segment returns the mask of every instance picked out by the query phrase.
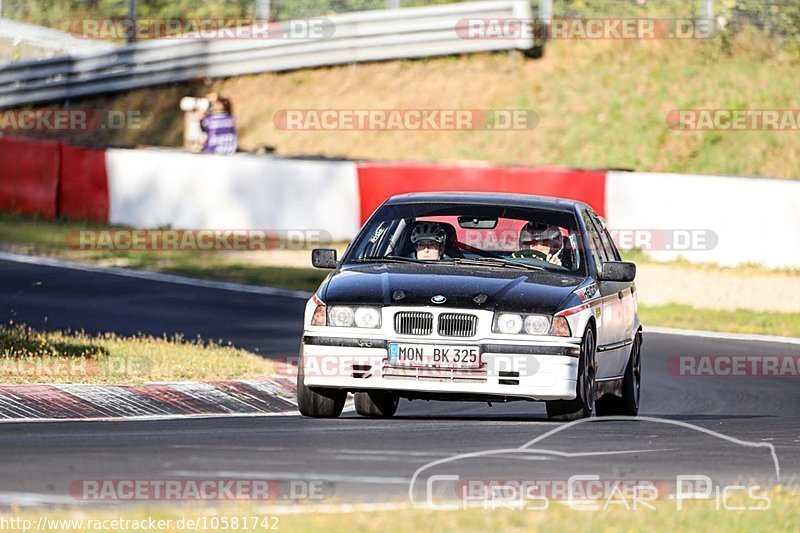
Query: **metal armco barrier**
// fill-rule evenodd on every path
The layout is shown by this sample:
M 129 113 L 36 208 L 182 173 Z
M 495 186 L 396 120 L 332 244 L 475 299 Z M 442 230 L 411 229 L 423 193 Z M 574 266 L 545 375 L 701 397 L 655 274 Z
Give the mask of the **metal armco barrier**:
M 332 24 L 332 35 L 324 38 L 208 39 L 163 39 L 140 42 L 120 47 L 110 52 L 95 53 L 16 63 L 0 68 L 0 108 L 4 108 L 126 90 L 205 77 L 222 77 L 360 62 L 503 50 L 528 49 L 533 46 L 533 38 L 507 39 L 466 39 L 458 34 L 457 24 L 464 19 L 490 18 L 495 19 L 512 18 L 531 19 L 533 15 L 528 0 L 498 0 L 390 10 L 373 11 L 330 16 L 325 24 Z

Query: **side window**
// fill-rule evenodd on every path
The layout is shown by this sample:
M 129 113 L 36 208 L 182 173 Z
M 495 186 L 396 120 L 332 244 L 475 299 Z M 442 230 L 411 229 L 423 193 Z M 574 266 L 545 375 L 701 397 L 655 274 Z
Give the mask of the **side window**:
M 601 267 L 602 263 L 608 260 L 606 255 L 600 235 L 594 223 L 587 212 L 583 212 L 583 218 L 589 238 L 591 251 L 594 258 L 597 268 Z
M 591 217 L 594 220 L 599 231 L 605 253 L 609 261 L 620 261 L 621 257 L 607 230 L 601 220 L 592 212 Z

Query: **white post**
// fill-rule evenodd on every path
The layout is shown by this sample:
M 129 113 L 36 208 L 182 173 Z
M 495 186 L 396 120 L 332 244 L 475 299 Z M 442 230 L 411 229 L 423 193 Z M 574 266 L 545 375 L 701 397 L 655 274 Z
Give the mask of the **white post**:
M 270 0 L 255 0 L 255 18 L 259 20 L 270 20 L 270 13 L 271 9 Z
M 538 11 L 538 28 L 540 31 L 539 37 L 546 39 L 549 33 L 549 29 L 553 16 L 553 0 L 539 0 Z
M 136 22 L 138 14 L 138 0 L 129 0 L 128 18 L 131 23 L 132 31 L 130 36 L 127 42 L 132 42 L 136 40 Z
M 714 0 L 702 0 L 702 8 L 701 15 L 703 20 L 709 21 L 713 21 L 714 17 Z

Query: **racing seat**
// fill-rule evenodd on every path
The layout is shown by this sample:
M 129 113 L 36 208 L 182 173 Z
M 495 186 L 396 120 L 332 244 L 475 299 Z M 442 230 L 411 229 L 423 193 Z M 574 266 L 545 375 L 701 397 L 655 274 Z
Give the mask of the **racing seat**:
M 456 245 L 457 241 L 456 231 L 453 225 L 446 223 L 439 223 L 445 231 L 447 235 L 443 252 L 444 257 L 452 258 L 463 258 L 464 256 L 460 249 Z
M 575 266 L 575 251 L 573 247 L 570 239 L 568 235 L 562 235 L 562 243 L 561 262 L 563 267 L 569 270 L 573 270 Z

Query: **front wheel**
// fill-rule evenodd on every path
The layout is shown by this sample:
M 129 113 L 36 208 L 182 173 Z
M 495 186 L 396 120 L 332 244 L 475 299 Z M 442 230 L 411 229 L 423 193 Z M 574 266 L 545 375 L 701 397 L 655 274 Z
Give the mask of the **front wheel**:
M 373 391 L 369 392 L 361 392 L 355 393 L 355 409 L 358 414 L 364 416 L 378 418 L 388 418 L 393 416 L 397 409 L 399 402 L 399 397 L 393 394 L 379 391 Z
M 300 365 L 297 377 L 297 393 L 298 407 L 301 414 L 305 416 L 317 418 L 336 418 L 342 413 L 347 396 L 347 391 L 337 389 L 315 388 L 307 387 L 304 382 L 303 362 L 301 358 Z
M 641 386 L 641 346 L 642 342 L 641 335 L 638 333 L 634 340 L 622 384 L 622 396 L 605 396 L 597 401 L 597 412 L 598 416 L 637 416 L 639 409 Z
M 595 355 L 596 349 L 594 333 L 592 327 L 587 327 L 582 340 L 578 372 L 576 383 L 576 398 L 572 400 L 555 400 L 546 402 L 547 419 L 557 421 L 571 421 L 590 417 L 594 409 L 596 393 L 595 376 Z

